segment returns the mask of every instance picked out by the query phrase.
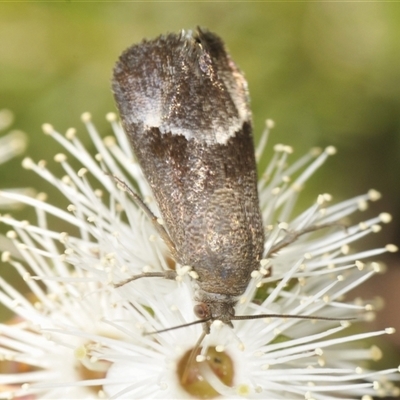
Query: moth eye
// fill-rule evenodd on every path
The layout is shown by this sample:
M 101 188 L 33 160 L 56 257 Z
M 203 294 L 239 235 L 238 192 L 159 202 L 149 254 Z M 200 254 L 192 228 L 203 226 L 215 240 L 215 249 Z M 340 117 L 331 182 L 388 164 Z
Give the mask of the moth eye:
M 194 306 L 194 312 L 197 317 L 201 319 L 205 319 L 210 317 L 210 313 L 209 308 L 205 303 L 200 303 Z

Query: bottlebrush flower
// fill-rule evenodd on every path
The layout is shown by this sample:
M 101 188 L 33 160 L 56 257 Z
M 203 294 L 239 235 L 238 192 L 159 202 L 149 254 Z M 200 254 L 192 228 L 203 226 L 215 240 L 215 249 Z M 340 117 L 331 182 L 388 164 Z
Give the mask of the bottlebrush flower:
M 36 209 L 37 221 L 33 224 L 4 215 L 0 219 L 11 228 L 8 236 L 19 249 L 20 255 L 16 257 L 5 251 L 1 259 L 17 269 L 33 295 L 24 296 L 4 279 L 0 280 L 0 301 L 15 313 L 16 319 L 1 326 L 0 346 L 1 386 L 0 398 L 27 396 L 34 398 L 211 398 L 219 396 L 227 398 L 319 399 L 352 398 L 371 399 L 376 396 L 400 394 L 391 381 L 398 379 L 397 368 L 375 371 L 373 365 L 381 355 L 379 348 L 365 344 L 365 339 L 395 332 L 391 327 L 377 332 L 362 333 L 349 318 L 368 319 L 379 305 L 376 301 L 346 301 L 347 293 L 383 269 L 375 258 L 385 252 L 397 250 L 394 245 L 358 252 L 351 249 L 353 242 L 380 229 L 382 224 L 391 221 L 388 214 L 353 224 L 348 222 L 350 215 L 367 207 L 368 202 L 379 199 L 379 193 L 373 191 L 330 206 L 331 196 L 324 193 L 306 210 L 296 217 L 292 216 L 299 192 L 312 175 L 334 151 L 331 146 L 319 153 L 313 151 L 290 165 L 287 160 L 293 149 L 282 145 L 275 146 L 275 154 L 259 181 L 260 204 L 267 232 L 266 251 L 281 243 L 274 254 L 262 260 L 259 270 L 253 272 L 251 282 L 236 308 L 236 315 L 279 314 L 331 317 L 336 321 L 275 318 L 233 321 L 233 329 L 215 320 L 202 343 L 197 361 L 187 362 L 203 330 L 199 324 L 160 333 L 151 333 L 194 321 L 193 282 L 197 275 L 190 266 L 175 265 L 150 221 L 109 175 L 114 175 L 138 191 L 157 216 L 157 210 L 148 186 L 133 158 L 129 144 L 114 114 L 107 115 L 115 135 L 102 139 L 93 125 L 89 114 L 83 114 L 83 120 L 98 154 L 93 158 L 80 141 L 74 129 L 68 130 L 65 137 L 46 124 L 43 129 L 64 147 L 66 153 L 54 156 L 66 171 L 62 179 L 53 175 L 43 161 L 36 163 L 27 158 L 22 164 L 56 187 L 70 203 L 66 211 L 48 203 L 43 193 L 35 198 L 13 193 L 1 193 L 2 197 L 28 205 Z M 114 286 L 135 274 L 176 269 L 178 279 L 142 278 L 117 288 Z M 48 220 L 49 215 L 70 226 L 69 233 L 58 232 Z M 260 158 L 272 122 L 268 120 L 266 132 L 256 152 Z M 83 165 L 77 173 L 69 164 L 68 157 L 75 157 Z M 314 225 L 324 225 L 324 229 L 316 230 Z

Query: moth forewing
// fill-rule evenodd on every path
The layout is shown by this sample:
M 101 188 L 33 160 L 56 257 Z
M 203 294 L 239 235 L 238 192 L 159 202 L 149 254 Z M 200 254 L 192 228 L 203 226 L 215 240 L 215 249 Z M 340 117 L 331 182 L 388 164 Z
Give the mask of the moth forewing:
M 132 46 L 123 53 L 115 66 L 112 86 L 124 129 L 129 139 L 139 163 L 156 199 L 164 223 L 176 251 L 175 258 L 178 263 L 191 266 L 198 275 L 196 300 L 207 306 L 211 320 L 218 319 L 230 324 L 238 296 L 246 290 L 252 270 L 258 269 L 263 250 L 264 236 L 258 198 L 256 166 L 246 80 L 226 51 L 222 40 L 215 34 L 200 29 L 194 33 L 170 34 Z

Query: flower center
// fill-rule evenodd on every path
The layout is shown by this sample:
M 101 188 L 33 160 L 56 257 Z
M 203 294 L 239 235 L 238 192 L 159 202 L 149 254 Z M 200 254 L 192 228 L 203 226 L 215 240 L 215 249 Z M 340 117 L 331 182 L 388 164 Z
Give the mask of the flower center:
M 90 357 L 90 350 L 91 346 L 97 346 L 92 343 L 87 343 L 86 345 L 79 347 L 75 350 L 75 356 L 77 360 L 77 371 L 81 381 L 101 379 L 105 378 L 109 368 L 110 368 L 111 364 L 110 362 L 103 360 L 98 360 Z M 87 387 L 96 394 L 102 389 L 102 385 L 96 385 Z
M 77 367 L 78 367 L 78 373 L 82 381 L 88 380 L 92 380 L 101 379 L 105 378 L 108 370 L 111 364 L 106 361 L 98 361 L 92 366 L 96 368 L 88 368 L 88 366 L 83 363 L 79 363 Z M 103 389 L 102 385 L 97 385 L 95 386 L 88 386 L 88 389 L 92 391 L 96 394 Z
M 177 371 L 180 382 L 184 390 L 195 398 L 204 399 L 211 399 L 219 396 L 219 394 L 207 380 L 201 371 L 202 364 L 206 364 L 220 381 L 227 386 L 233 386 L 234 367 L 232 360 L 229 355 L 224 352 L 217 352 L 214 346 L 207 349 L 206 360 L 202 362 L 192 361 L 189 366 L 188 363 L 191 358 L 192 349 L 187 351 L 179 361 Z M 198 355 L 202 349 L 198 349 L 197 354 Z

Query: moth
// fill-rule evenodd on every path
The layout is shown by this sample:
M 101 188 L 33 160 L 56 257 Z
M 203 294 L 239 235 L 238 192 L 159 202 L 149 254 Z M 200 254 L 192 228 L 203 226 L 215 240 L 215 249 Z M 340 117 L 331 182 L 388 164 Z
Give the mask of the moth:
M 204 335 L 209 332 L 211 323 L 217 319 L 232 327 L 232 320 L 263 317 L 276 315 L 235 316 L 235 305 L 248 286 L 252 271 L 259 269 L 264 249 L 264 232 L 257 190 L 257 175 L 247 81 L 226 50 L 223 41 L 214 33 L 198 28 L 196 32 L 190 31 L 166 35 L 132 46 L 122 53 L 113 71 L 112 88 L 123 127 L 158 205 L 164 224 L 154 224 L 167 245 L 172 256 L 178 264 L 191 266 L 197 274 L 194 313 L 204 325 Z M 118 285 L 143 277 L 162 277 L 172 279 L 176 277 L 175 271 L 170 271 L 139 274 Z M 267 257 L 297 238 L 304 230 L 275 244 L 269 251 Z M 123 183 L 117 179 L 124 186 L 153 221 L 157 219 L 138 196 Z M 314 319 L 332 319 L 321 317 L 289 315 L 277 315 L 284 317 Z

